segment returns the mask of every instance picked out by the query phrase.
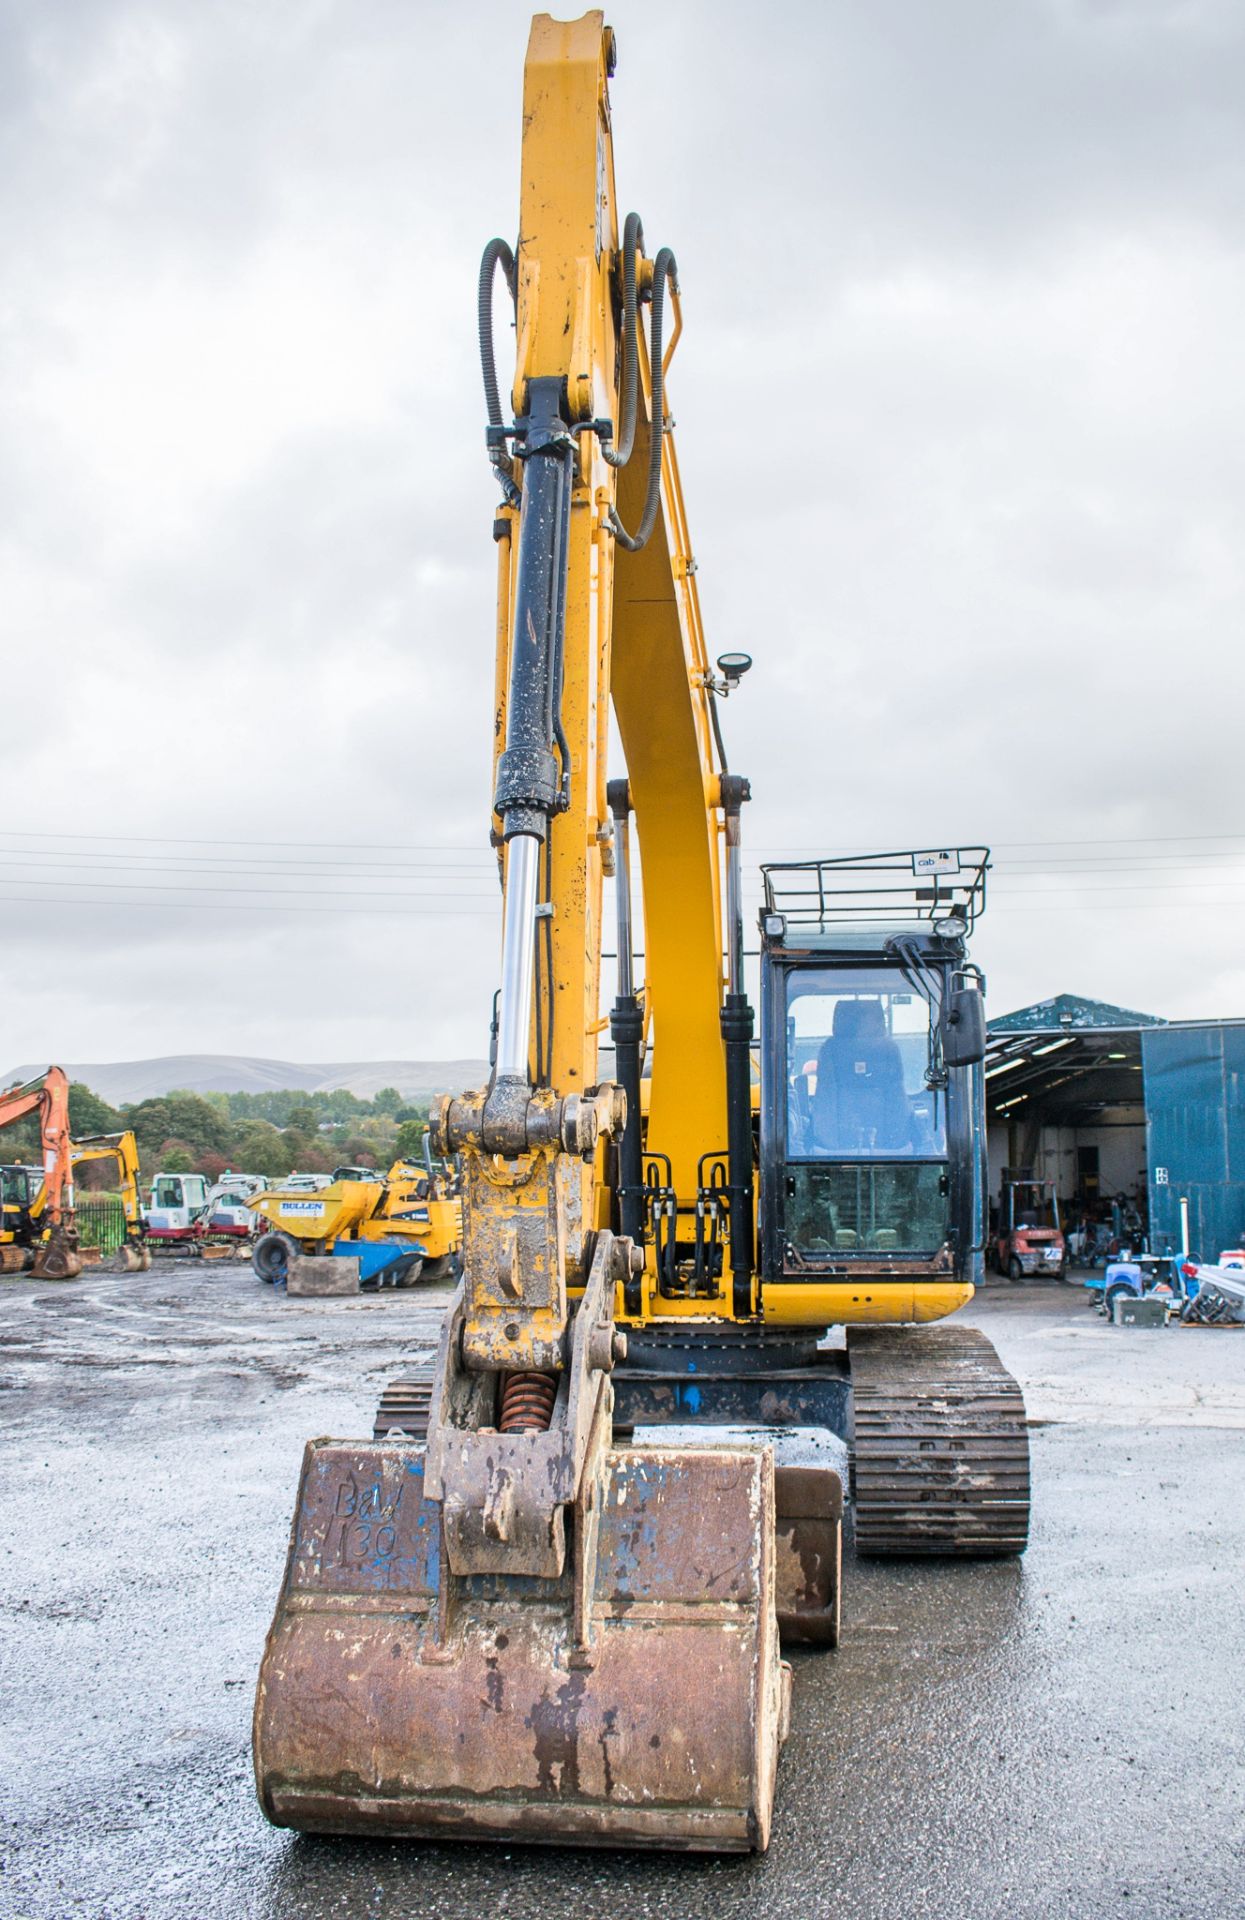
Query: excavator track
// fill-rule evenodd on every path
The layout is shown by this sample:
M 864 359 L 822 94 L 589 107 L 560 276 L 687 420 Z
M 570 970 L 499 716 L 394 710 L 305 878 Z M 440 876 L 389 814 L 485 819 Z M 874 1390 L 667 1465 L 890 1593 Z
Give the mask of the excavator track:
M 853 1471 L 856 1552 L 868 1556 L 1002 1557 L 1020 1554 L 1027 1544 L 1030 1507 L 1029 1442 L 1022 1391 L 984 1335 L 968 1327 L 852 1329 L 848 1338 L 853 1395 Z
M 373 1427 L 373 1440 L 382 1441 L 399 1432 L 416 1441 L 426 1440 L 431 1407 L 433 1384 L 433 1369 L 430 1362 L 426 1367 L 389 1383 L 382 1392 Z

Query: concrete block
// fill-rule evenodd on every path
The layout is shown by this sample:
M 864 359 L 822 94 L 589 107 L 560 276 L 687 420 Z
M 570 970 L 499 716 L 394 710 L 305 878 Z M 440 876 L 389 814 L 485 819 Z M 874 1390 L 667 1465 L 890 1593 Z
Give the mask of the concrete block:
M 1162 1299 L 1126 1296 L 1117 1296 L 1113 1304 L 1113 1319 L 1117 1326 L 1161 1327 L 1167 1325 L 1167 1303 Z
M 358 1256 L 301 1256 L 291 1257 L 288 1265 L 287 1294 L 294 1297 L 319 1297 L 352 1295 L 360 1293 Z

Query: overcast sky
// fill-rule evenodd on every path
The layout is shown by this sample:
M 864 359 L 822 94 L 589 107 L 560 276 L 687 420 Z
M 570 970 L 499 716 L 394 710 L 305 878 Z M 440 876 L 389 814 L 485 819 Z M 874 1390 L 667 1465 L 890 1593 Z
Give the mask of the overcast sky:
M 487 851 L 495 488 L 485 462 L 472 306 L 481 244 L 517 226 L 521 78 L 529 9 L 508 0 L 432 6 L 413 0 L 61 0 L 0 5 L 0 597 L 5 667 L 0 793 L 1 1063 L 220 1050 L 319 1060 L 482 1054 L 497 964 L 498 909 Z M 625 0 L 613 94 L 619 196 L 679 258 L 686 325 L 671 386 L 711 651 L 751 651 L 756 670 L 726 711 L 733 763 L 753 778 L 752 854 L 983 840 L 996 847 L 996 886 L 977 944 L 996 1013 L 1065 990 L 1172 1016 L 1245 1015 L 1245 737 L 1242 708 L 1245 313 L 1245 9 L 1238 0 L 839 0 L 772 6 Z

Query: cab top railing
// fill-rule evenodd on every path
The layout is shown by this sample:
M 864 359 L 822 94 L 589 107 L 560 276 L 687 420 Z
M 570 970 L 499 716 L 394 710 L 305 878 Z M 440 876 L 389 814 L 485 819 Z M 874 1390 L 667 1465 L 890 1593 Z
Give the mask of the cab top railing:
M 960 921 L 967 935 L 985 906 L 989 848 L 976 846 L 909 850 L 830 857 L 808 861 L 767 863 L 762 867 L 765 895 L 763 930 L 776 935 L 787 929 L 827 932 L 847 926 L 935 927 L 941 921 Z M 766 916 L 782 915 L 784 929 L 764 927 Z

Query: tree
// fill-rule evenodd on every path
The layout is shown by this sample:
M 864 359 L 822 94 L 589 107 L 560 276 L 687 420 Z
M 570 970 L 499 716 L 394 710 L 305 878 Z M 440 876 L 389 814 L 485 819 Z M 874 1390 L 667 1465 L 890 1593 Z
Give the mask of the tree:
M 153 1098 L 136 1104 L 123 1107 L 121 1115 L 124 1124 L 133 1130 L 136 1135 L 142 1159 L 146 1166 L 173 1131 L 168 1105 L 164 1098 Z
M 394 1144 L 394 1157 L 415 1164 L 421 1164 L 423 1157 L 423 1139 L 427 1124 L 422 1117 L 405 1120 L 399 1127 Z
M 176 1132 L 198 1152 L 213 1151 L 227 1154 L 230 1142 L 231 1129 L 228 1121 L 213 1104 L 196 1094 L 184 1091 L 173 1091 L 166 1098 Z
M 399 1090 L 393 1087 L 386 1087 L 376 1093 L 371 1102 L 374 1114 L 394 1117 L 405 1104 Z
M 229 1169 L 229 1164 L 225 1157 L 219 1154 L 209 1152 L 200 1156 L 195 1164 L 194 1171 L 202 1174 L 212 1183 L 218 1182 Z
M 68 1094 L 69 1119 L 71 1136 L 76 1140 L 87 1136 L 121 1131 L 122 1127 L 121 1114 L 83 1083 L 71 1082 Z
M 190 1173 L 193 1169 L 194 1157 L 188 1144 L 176 1138 L 170 1138 L 163 1142 L 156 1155 L 157 1168 L 159 1172 L 178 1174 Z
M 189 1148 L 193 1159 L 206 1152 L 228 1154 L 231 1146 L 231 1126 L 213 1105 L 192 1093 L 182 1091 L 144 1101 L 122 1109 L 121 1120 L 135 1131 L 144 1160 L 160 1145 L 172 1136 Z
M 102 1193 L 115 1191 L 118 1179 L 118 1170 L 116 1160 L 109 1157 L 101 1160 L 80 1162 L 75 1166 L 73 1176 L 76 1193 Z
M 307 1137 L 313 1137 L 318 1133 L 319 1119 L 315 1107 L 309 1104 L 302 1104 L 291 1108 L 285 1121 L 285 1129 Z
M 283 1137 L 275 1128 L 261 1123 L 252 1126 L 243 1132 L 236 1145 L 235 1164 L 238 1171 L 264 1174 L 270 1178 L 283 1176 L 292 1170 L 293 1158 Z

